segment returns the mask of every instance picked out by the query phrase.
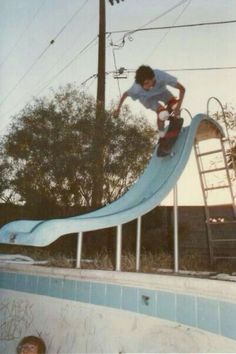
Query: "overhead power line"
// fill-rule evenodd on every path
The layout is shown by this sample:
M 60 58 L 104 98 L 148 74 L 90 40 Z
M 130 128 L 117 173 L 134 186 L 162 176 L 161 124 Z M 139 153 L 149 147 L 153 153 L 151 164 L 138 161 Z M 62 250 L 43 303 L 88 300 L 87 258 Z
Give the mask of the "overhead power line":
M 130 35 L 136 32 L 141 30 L 145 27 L 149 25 L 154 22 L 163 17 L 174 10 L 179 7 L 183 4 L 187 2 L 189 0 L 182 0 L 175 5 L 165 11 L 151 20 L 141 26 L 136 29 L 129 31 L 125 34 L 125 36 Z
M 45 80 L 53 70 L 55 67 L 55 65 L 59 66 L 59 63 L 64 59 L 62 58 L 66 56 L 65 55 L 72 52 L 72 47 L 73 49 L 76 43 L 77 45 L 78 40 L 82 41 L 81 40 L 81 36 L 84 32 L 85 31 L 86 33 L 86 28 L 83 28 L 83 29 L 76 38 L 72 46 L 67 47 L 66 49 L 66 46 L 61 54 L 60 59 L 59 61 L 57 57 L 56 60 L 48 69 L 40 78 L 34 86 L 35 92 L 38 92 L 42 86 L 44 86 L 48 80 Z M 95 22 L 94 21 L 95 16 L 93 16 L 87 24 L 89 27 L 91 22 Z M 30 90 L 30 92 L 26 95 L 32 94 L 32 90 Z
M 28 69 L 12 88 L 8 93 L 3 99 L 0 103 L 0 107 L 8 98 L 17 88 L 20 84 L 31 71 L 33 68 L 37 63 L 43 56 L 46 53 L 49 48 L 53 43 L 50 42 L 49 44 L 41 53 L 35 60 Z
M 190 71 L 203 71 L 220 70 L 235 70 L 236 68 L 236 66 L 221 66 L 217 67 L 207 67 L 189 68 L 173 68 L 161 69 L 164 71 L 169 72 L 173 72 Z M 121 68 L 118 72 L 122 74 L 125 72 L 129 73 L 133 73 L 136 72 L 136 69 L 129 69 Z M 117 74 L 117 72 L 115 71 L 110 71 L 106 73 L 112 74 L 110 73 Z
M 208 22 L 196 23 L 188 24 L 174 25 L 166 26 L 152 27 L 142 28 L 134 30 L 124 30 L 110 31 L 106 33 L 108 34 L 129 33 L 139 32 L 143 31 L 162 30 L 169 29 L 186 28 L 190 27 L 209 26 L 218 25 L 231 24 L 236 23 L 236 21 L 235 19 L 233 20 L 218 21 L 212 22 Z
M 165 71 L 171 72 L 172 71 L 176 71 L 174 72 L 181 71 L 203 71 L 220 70 L 232 70 L 236 69 L 236 66 L 224 66 L 222 67 L 208 67 L 192 68 L 187 68 L 171 69 L 166 69 Z
M 88 50 L 95 42 L 97 40 L 98 36 L 96 36 L 81 50 L 70 60 L 67 64 L 52 77 L 49 80 L 46 85 L 42 88 L 40 90 L 37 94 L 39 94 L 45 90 L 51 83 L 53 81 L 60 75 L 69 67 L 70 67 L 75 60 L 79 58 L 78 57 Z
M 44 6 L 45 2 L 45 0 L 43 0 L 40 5 L 37 9 L 36 11 L 26 26 L 19 36 L 16 41 L 11 48 L 3 60 L 0 64 L 0 66 L 4 65 L 5 63 L 13 52 L 14 50 L 17 46 L 25 34 L 28 30 L 29 28 L 40 12 L 41 8 Z
M 87 51 L 97 39 L 97 36 L 92 40 L 78 53 L 76 55 L 71 61 L 66 64 L 63 68 L 47 81 L 47 83 L 42 83 L 43 87 L 39 88 L 38 91 L 35 92 L 33 95 L 31 91 L 31 95 L 37 96 L 38 95 L 46 89 L 51 83 L 53 81 L 63 72 L 81 55 Z M 13 111 L 12 106 L 11 109 L 7 110 L 1 117 L 2 118 L 9 114 Z M 14 107 L 14 109 L 19 106 L 22 102 L 22 100 L 19 100 Z M 90 78 L 88 78 L 85 82 L 80 85 L 85 85 L 86 82 L 90 80 Z M 92 76 L 95 77 L 98 75 L 96 74 Z
M 172 72 L 197 71 L 205 71 L 232 70 L 236 70 L 236 66 L 222 66 L 220 67 L 209 67 L 189 68 L 176 68 L 170 69 L 172 68 L 163 69 L 163 70 L 168 72 Z M 119 75 L 123 75 L 125 73 L 135 73 L 136 69 L 129 69 L 121 68 L 117 70 L 119 71 L 108 71 L 107 70 L 106 75 L 112 75 L 110 74 L 116 75 L 115 79 L 119 79 Z M 83 87 L 87 84 L 87 83 L 93 79 L 94 81 L 97 77 L 97 73 L 92 75 L 85 80 L 78 86 Z M 12 110 L 13 109 L 9 110 L 3 114 L 2 118 L 4 117 L 12 111 Z M 49 86 L 49 82 L 38 94 L 42 92 L 45 88 Z M 20 102 L 16 105 L 18 106 L 21 102 Z
M 141 26 L 133 30 L 125 31 L 128 32 L 124 34 L 124 36 L 117 42 L 121 41 L 121 44 L 116 46 L 124 47 L 126 37 L 129 37 L 136 32 L 141 31 L 145 27 L 156 21 L 161 18 L 168 14 L 180 6 L 188 1 L 189 0 L 181 0 L 181 1 L 177 3 L 177 4 L 166 10 L 162 13 L 144 24 Z
M 78 53 L 77 53 L 75 57 L 62 68 L 59 72 L 49 79 L 46 84 L 37 91 L 34 95 L 38 95 L 46 89 L 50 84 L 53 80 L 54 80 L 63 72 L 81 55 L 86 52 L 95 41 L 96 39 L 97 41 L 97 36 L 92 40 Z M 2 118 L 11 113 L 12 112 L 12 108 L 11 108 L 1 116 Z M 86 82 L 90 80 L 93 76 L 94 77 L 96 78 L 97 74 L 94 74 L 94 75 L 86 80 L 85 81 L 85 82 L 81 84 L 81 86 L 86 84 Z M 14 104 L 14 108 L 18 107 L 21 104 L 22 100 L 19 101 L 15 106 Z
M 117 50 L 117 48 L 113 46 L 112 36 L 109 37 L 111 37 L 110 39 L 112 52 L 113 58 L 114 67 L 116 72 L 118 72 L 117 60 L 116 59 L 115 50 Z M 119 80 L 117 80 L 117 85 L 120 97 L 121 97 L 121 90 L 119 82 Z
M 146 58 L 144 61 L 145 62 L 153 55 L 156 50 L 167 37 L 170 32 L 171 32 L 172 28 L 166 30 L 164 34 L 155 46 L 151 52 Z M 188 0 L 187 2 L 178 16 L 177 16 L 172 24 L 172 27 L 175 25 L 187 9 L 191 3 L 192 0 Z
M 89 0 L 86 0 L 76 11 L 73 15 L 65 24 L 56 35 L 50 42 L 47 46 L 34 61 L 31 65 L 27 70 L 17 82 L 3 99 L 0 103 L 0 107 L 8 98 L 17 88 L 20 84 L 31 71 L 41 58 L 43 57 L 50 47 L 50 46 L 54 44 L 56 39 L 59 37 L 69 24 L 70 23 L 71 23 L 75 16 L 81 11 L 88 1 Z
M 84 2 L 76 11 L 71 17 L 60 30 L 54 38 L 53 40 L 55 43 L 55 41 L 61 34 L 66 28 L 73 20 L 85 6 L 88 2 L 88 0 L 85 0 Z
M 87 83 L 88 82 L 92 79 L 97 78 L 98 74 L 94 74 L 92 75 L 85 80 L 80 84 L 81 87 L 86 85 Z
M 209 67 L 189 68 L 183 68 L 163 69 L 163 71 L 170 72 L 192 71 L 205 71 L 224 70 L 236 70 L 236 66 L 224 66 L 220 67 Z M 116 71 L 113 70 L 109 71 L 106 72 L 106 75 L 110 75 L 111 74 L 115 75 L 115 78 L 118 79 L 120 74 L 122 76 L 122 80 L 124 78 L 122 75 L 124 75 L 126 73 L 135 73 L 136 71 L 136 69 L 129 69 L 121 68 Z M 97 74 L 93 74 L 81 83 L 80 86 L 84 86 L 85 85 L 92 79 L 97 77 Z
M 221 66 L 217 67 L 208 67 L 190 68 L 175 68 L 171 69 L 171 68 L 163 69 L 161 70 L 168 72 L 176 72 L 193 71 L 206 71 L 223 70 L 235 70 L 236 68 L 236 66 Z M 128 69 L 122 68 L 122 75 L 124 72 L 131 73 L 135 73 L 136 71 L 136 69 Z M 117 72 L 111 71 L 106 73 L 110 73 L 117 74 Z

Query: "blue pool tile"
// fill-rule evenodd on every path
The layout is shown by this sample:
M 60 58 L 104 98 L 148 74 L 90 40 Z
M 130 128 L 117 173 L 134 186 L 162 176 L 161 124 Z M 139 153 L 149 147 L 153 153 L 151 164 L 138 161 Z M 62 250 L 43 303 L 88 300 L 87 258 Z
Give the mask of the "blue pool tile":
M 37 293 L 37 288 L 38 278 L 39 277 L 35 276 L 28 275 L 26 279 L 26 292 L 31 293 Z
M 197 318 L 196 313 L 196 298 L 190 295 L 181 295 L 177 294 L 176 303 L 176 316 L 177 322 L 182 323 L 182 324 L 191 326 L 196 327 L 196 322 Z
M 3 288 L 7 289 L 7 285 L 6 287 L 8 278 L 8 273 L 4 272 L 2 272 L 0 276 L 0 284 L 1 288 Z
M 91 284 L 90 282 L 77 281 L 76 284 L 76 294 L 75 299 L 78 301 L 89 303 L 90 302 Z
M 97 305 L 105 305 L 105 295 L 106 285 L 102 283 L 92 283 L 91 286 L 91 303 Z
M 52 278 L 54 277 L 50 278 L 49 295 L 50 296 L 60 298 L 64 297 L 63 296 L 63 279 L 57 278 Z
M 76 298 L 76 281 L 74 280 L 69 280 L 69 279 L 64 281 L 63 294 L 63 298 L 66 299 L 71 300 L 75 300 Z
M 157 317 L 168 320 L 172 321 L 176 321 L 176 295 L 173 293 L 161 291 L 158 291 L 157 294 L 157 305 L 156 313 Z
M 107 284 L 106 296 L 105 305 L 114 308 L 121 308 L 121 287 L 117 285 Z
M 137 297 L 138 291 L 136 288 L 126 287 L 122 287 L 122 309 L 123 309 L 136 312 L 138 311 L 138 301 Z
M 8 272 L 4 273 L 3 274 L 2 280 L 3 288 L 11 290 L 15 290 L 16 277 L 16 273 Z
M 230 338 L 236 340 L 236 304 L 232 303 L 220 302 L 220 313 L 221 329 L 221 333 L 222 335 Z
M 198 327 L 204 330 L 212 332 L 216 334 L 219 334 L 219 325 L 218 306 L 218 302 L 215 300 L 208 299 L 199 297 L 198 299 L 197 297 L 197 321 Z
M 26 290 L 26 283 L 27 275 L 23 274 L 21 274 L 17 273 L 16 275 L 15 288 L 18 292 L 19 291 L 25 292 Z
M 41 276 L 39 276 L 38 279 L 37 290 L 37 294 L 49 296 L 49 292 L 50 278 Z
M 143 289 L 139 288 L 141 289 L 138 289 L 138 309 L 139 313 L 145 314 L 151 316 L 155 316 L 156 314 L 156 292 L 152 290 Z
M 4 288 L 5 279 L 6 273 L 4 272 L 0 272 L 0 288 Z

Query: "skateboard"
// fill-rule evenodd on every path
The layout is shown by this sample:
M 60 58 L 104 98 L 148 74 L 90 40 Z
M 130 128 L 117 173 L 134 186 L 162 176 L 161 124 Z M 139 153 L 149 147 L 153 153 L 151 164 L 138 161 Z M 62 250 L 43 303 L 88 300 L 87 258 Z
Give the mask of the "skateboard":
M 159 139 L 158 143 L 157 152 L 157 156 L 159 157 L 163 157 L 171 154 L 172 149 L 178 138 L 178 136 L 182 128 L 184 119 L 182 118 L 176 118 L 178 119 L 171 118 L 168 128 L 168 129 L 164 137 Z

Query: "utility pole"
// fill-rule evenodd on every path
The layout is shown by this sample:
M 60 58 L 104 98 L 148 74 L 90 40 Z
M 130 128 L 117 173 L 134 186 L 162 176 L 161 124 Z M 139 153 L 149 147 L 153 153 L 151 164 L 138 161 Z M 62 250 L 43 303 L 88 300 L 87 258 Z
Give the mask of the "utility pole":
M 94 163 L 93 180 L 92 201 L 92 205 L 93 209 L 101 206 L 102 202 L 103 193 L 104 175 L 103 161 L 104 151 L 104 133 L 105 111 L 105 43 L 106 21 L 105 0 L 99 0 L 99 36 L 98 59 L 98 75 L 97 90 L 96 113 L 96 118 L 94 132 L 94 148 L 93 153 Z
M 97 94 L 97 107 L 104 111 L 105 109 L 105 70 L 106 60 L 105 45 L 106 19 L 105 0 L 100 0 L 99 3 L 99 38 L 98 59 L 98 73 Z
M 106 41 L 106 11 L 105 0 L 99 0 L 99 37 L 98 60 L 98 71 L 97 94 L 96 113 L 96 117 L 94 133 L 94 149 L 93 154 L 95 171 L 94 169 L 93 174 L 93 179 L 92 202 L 92 206 L 94 209 L 102 205 L 103 192 L 104 178 L 104 135 L 105 113 L 105 77 L 106 55 L 105 49 Z M 114 5 L 114 0 L 109 0 L 110 4 Z M 119 4 L 119 0 L 115 1 Z

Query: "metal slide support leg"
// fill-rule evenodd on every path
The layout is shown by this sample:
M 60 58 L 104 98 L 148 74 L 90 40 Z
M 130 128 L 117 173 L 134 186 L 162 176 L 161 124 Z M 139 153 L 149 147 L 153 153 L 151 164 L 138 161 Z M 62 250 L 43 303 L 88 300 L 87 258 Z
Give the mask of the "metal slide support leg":
M 136 271 L 139 271 L 140 269 L 140 262 L 141 246 L 141 216 L 139 216 L 137 220 L 137 226 L 136 243 Z
M 78 234 L 77 243 L 77 253 L 76 268 L 80 268 L 81 267 L 81 263 L 82 249 L 83 236 L 83 232 L 79 232 Z
M 122 225 L 118 225 L 117 227 L 116 250 L 116 271 L 121 271 L 121 260 L 122 244 Z
M 174 271 L 177 272 L 179 271 L 179 254 L 178 235 L 178 193 L 177 186 L 176 184 L 173 191 L 174 199 Z

